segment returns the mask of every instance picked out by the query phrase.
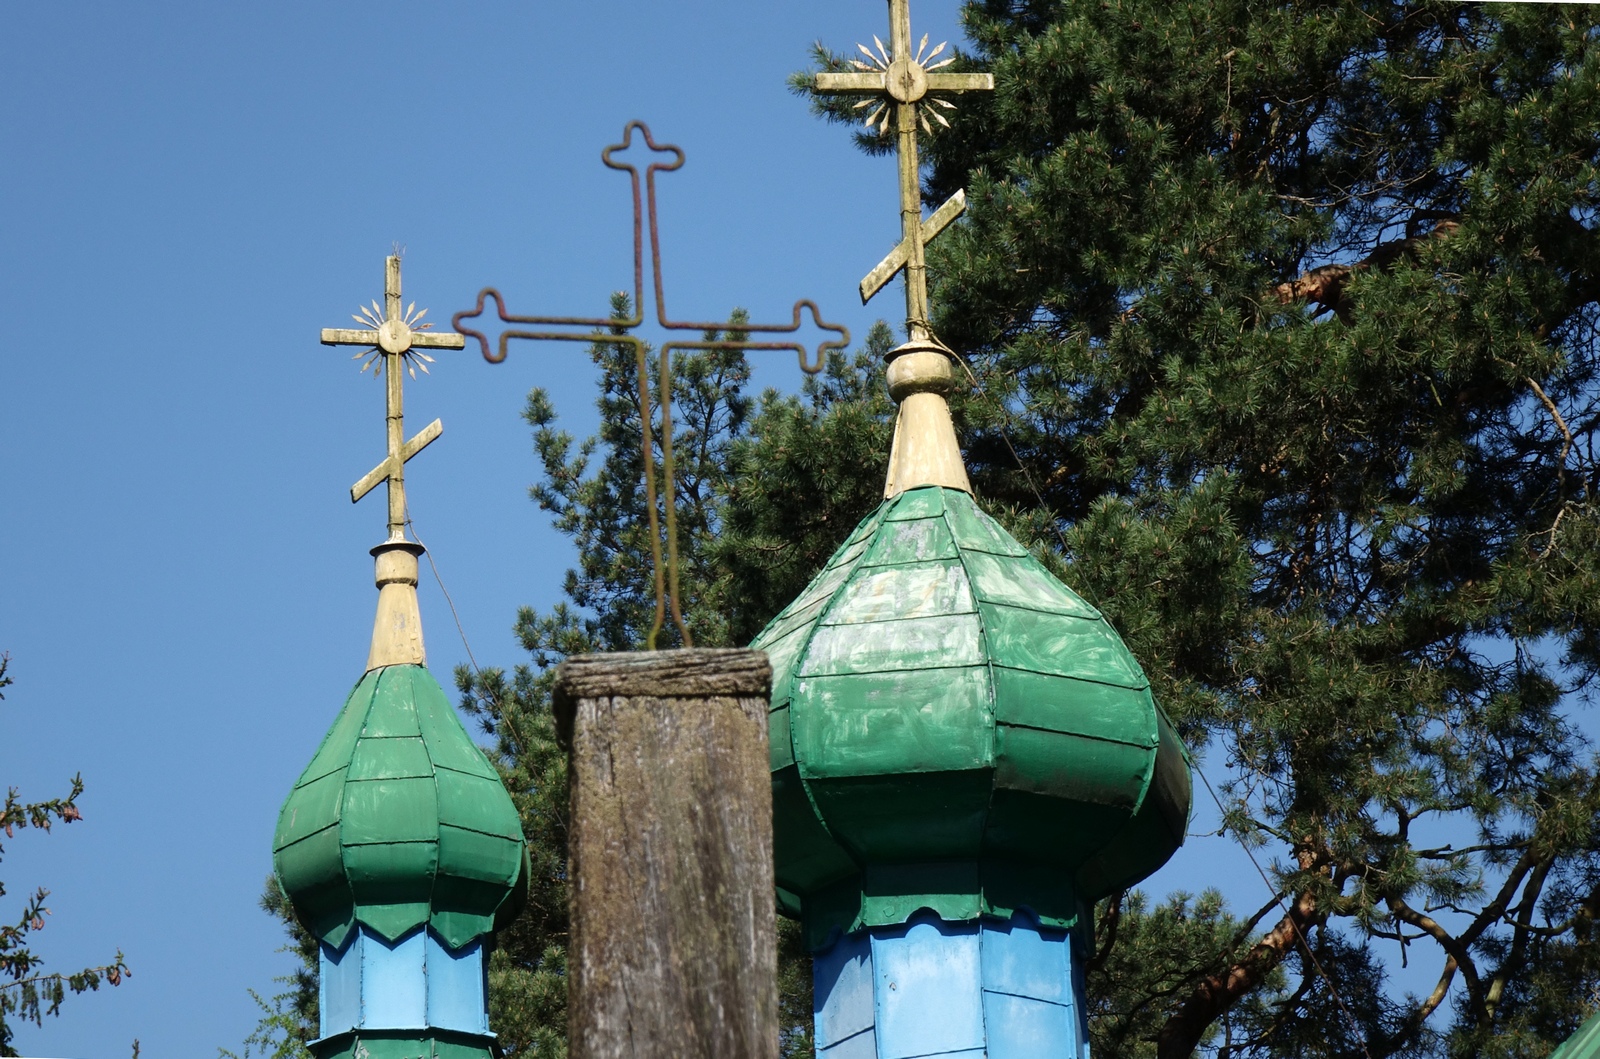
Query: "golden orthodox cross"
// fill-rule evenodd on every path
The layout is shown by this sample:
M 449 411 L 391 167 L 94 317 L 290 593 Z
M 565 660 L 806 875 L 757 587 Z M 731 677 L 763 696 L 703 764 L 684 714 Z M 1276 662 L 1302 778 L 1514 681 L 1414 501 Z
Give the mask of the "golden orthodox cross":
M 925 245 L 965 210 L 965 194 L 960 190 L 925 220 L 921 216 L 917 127 L 932 133 L 928 117 L 948 127 L 941 110 L 955 109 L 944 93 L 994 89 L 991 73 L 937 73 L 954 58 L 932 62 L 947 46 L 941 43 L 928 54 L 926 34 L 913 53 L 908 0 L 889 0 L 890 40 L 888 48 L 874 35 L 876 51 L 857 45 L 869 62 L 851 59 L 858 73 L 818 73 L 815 86 L 818 93 L 867 94 L 856 109 L 878 104 L 867 115 L 866 124 L 886 133 L 892 120 L 897 132 L 902 239 L 893 251 L 860 282 L 860 293 L 864 304 L 896 274 L 904 270 L 908 338 L 913 342 L 932 342 L 926 280 Z
M 369 356 L 362 370 L 375 366 L 378 374 L 386 374 L 387 392 L 386 412 L 387 456 L 351 488 L 352 503 L 358 501 L 381 482 L 388 481 L 388 532 L 390 541 L 403 540 L 407 517 L 404 487 L 404 464 L 442 434 L 442 424 L 437 418 L 410 440 L 404 440 L 402 369 L 409 369 L 415 379 L 415 369 L 433 361 L 420 349 L 464 349 L 465 337 L 454 333 L 427 334 L 433 324 L 420 322 L 427 310 L 415 311 L 415 303 L 402 311 L 400 256 L 389 256 L 386 261 L 384 309 L 380 312 L 376 303 L 362 308 L 356 322 L 370 324 L 370 329 L 322 329 L 321 344 L 369 346 L 355 357 Z

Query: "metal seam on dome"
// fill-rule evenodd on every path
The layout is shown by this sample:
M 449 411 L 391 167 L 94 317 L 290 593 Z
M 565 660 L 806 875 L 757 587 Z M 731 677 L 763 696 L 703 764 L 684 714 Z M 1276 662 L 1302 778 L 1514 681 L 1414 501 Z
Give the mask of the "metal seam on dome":
M 802 764 L 802 756 L 794 735 L 793 707 L 796 701 L 795 689 L 799 679 L 799 660 L 806 654 L 823 620 L 841 593 L 851 582 L 859 567 L 859 559 L 867 553 L 867 543 L 883 524 L 889 509 L 898 504 L 900 497 L 883 501 L 862 523 L 873 522 L 872 528 L 855 543 L 861 546 L 857 556 L 848 561 L 848 571 L 838 587 L 829 595 L 817 619 L 806 632 L 804 641 L 794 655 L 795 662 L 787 675 L 790 715 L 789 734 L 791 756 L 796 766 L 796 777 L 811 809 L 813 817 L 830 839 L 856 867 L 864 883 L 866 867 L 834 832 L 817 802 Z
M 988 798 L 985 804 L 984 821 L 979 834 L 979 852 L 981 857 L 995 808 L 995 801 L 998 789 L 998 761 L 999 753 L 997 729 L 999 723 L 997 705 L 998 689 L 994 671 L 993 653 L 989 648 L 987 626 L 977 598 L 976 584 L 971 572 L 967 567 L 960 540 L 948 519 L 950 508 L 948 502 L 943 502 L 941 514 L 956 546 L 956 558 L 972 592 L 974 609 L 977 614 L 979 646 L 986 682 L 988 718 L 988 767 L 991 771 Z M 979 907 L 983 907 L 987 900 L 980 870 L 979 893 Z
M 1159 749 L 1159 739 L 1147 742 L 1138 742 L 1078 731 L 1050 728 L 1037 724 L 1031 724 L 997 719 L 995 724 L 1010 728 L 1041 732 L 1056 735 L 1066 735 L 1076 738 L 1114 744 L 1142 750 Z M 1134 811 L 1137 812 L 1137 803 Z
M 1152 690 L 1147 677 L 1143 684 L 1135 685 L 1118 684 L 1073 674 L 1066 674 L 1035 669 L 1011 663 L 994 663 L 998 668 L 1040 676 L 1066 680 L 1073 680 L 1098 686 L 1130 691 L 1141 691 Z

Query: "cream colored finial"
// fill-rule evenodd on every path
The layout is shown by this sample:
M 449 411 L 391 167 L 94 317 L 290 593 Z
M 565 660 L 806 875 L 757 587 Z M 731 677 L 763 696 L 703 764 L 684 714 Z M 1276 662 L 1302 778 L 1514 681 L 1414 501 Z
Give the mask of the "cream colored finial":
M 419 545 L 406 540 L 391 540 L 371 550 L 376 562 L 376 581 L 379 597 L 367 667 L 368 671 L 390 665 L 405 664 L 425 665 L 426 660 L 416 587 L 418 582 L 419 558 L 425 550 Z
M 417 599 L 418 559 L 425 549 L 405 537 L 407 516 L 403 465 L 442 434 L 442 423 L 436 419 L 411 439 L 405 440 L 403 424 L 403 375 L 419 367 L 426 373 L 432 358 L 419 351 L 423 348 L 464 349 L 465 337 L 455 333 L 427 334 L 432 325 L 420 322 L 428 310 L 402 309 L 401 260 L 397 254 L 386 258 L 384 309 L 363 307 L 356 321 L 370 326 L 366 329 L 322 329 L 322 344 L 366 346 L 354 359 L 367 358 L 362 370 L 375 365 L 379 374 L 386 374 L 386 458 L 351 488 L 352 503 L 358 501 L 381 482 L 388 485 L 388 539 L 373 550 L 379 598 L 367 670 L 398 664 L 426 664 Z
M 972 492 L 956 438 L 946 396 L 956 387 L 953 353 L 933 341 L 911 341 L 890 352 L 887 374 L 890 396 L 899 404 L 884 495 L 888 499 L 917 486 L 935 485 Z

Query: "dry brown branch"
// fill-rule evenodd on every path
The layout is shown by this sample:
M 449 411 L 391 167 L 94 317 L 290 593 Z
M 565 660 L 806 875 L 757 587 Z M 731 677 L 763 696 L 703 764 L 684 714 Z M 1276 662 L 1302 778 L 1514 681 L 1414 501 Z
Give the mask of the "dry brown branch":
M 1350 277 L 1356 272 L 1372 268 L 1387 269 L 1404 257 L 1414 256 L 1417 248 L 1427 240 L 1447 238 L 1460 227 L 1457 221 L 1441 220 L 1426 235 L 1403 238 L 1382 243 L 1367 257 L 1353 265 L 1327 264 L 1309 270 L 1294 280 L 1273 287 L 1272 297 L 1282 305 L 1305 301 L 1318 305 L 1317 313 L 1331 311 L 1348 323 L 1350 308 L 1343 293 Z

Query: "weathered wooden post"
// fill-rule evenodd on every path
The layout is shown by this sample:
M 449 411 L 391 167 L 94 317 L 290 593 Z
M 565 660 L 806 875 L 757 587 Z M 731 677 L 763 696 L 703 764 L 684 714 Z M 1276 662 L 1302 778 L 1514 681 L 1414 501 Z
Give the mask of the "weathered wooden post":
M 570 750 L 570 939 L 568 949 L 569 1052 L 576 1059 L 776 1059 L 778 1042 L 772 829 L 767 720 L 772 669 L 762 651 L 704 649 L 578 656 L 559 667 L 554 700 L 559 735 Z

